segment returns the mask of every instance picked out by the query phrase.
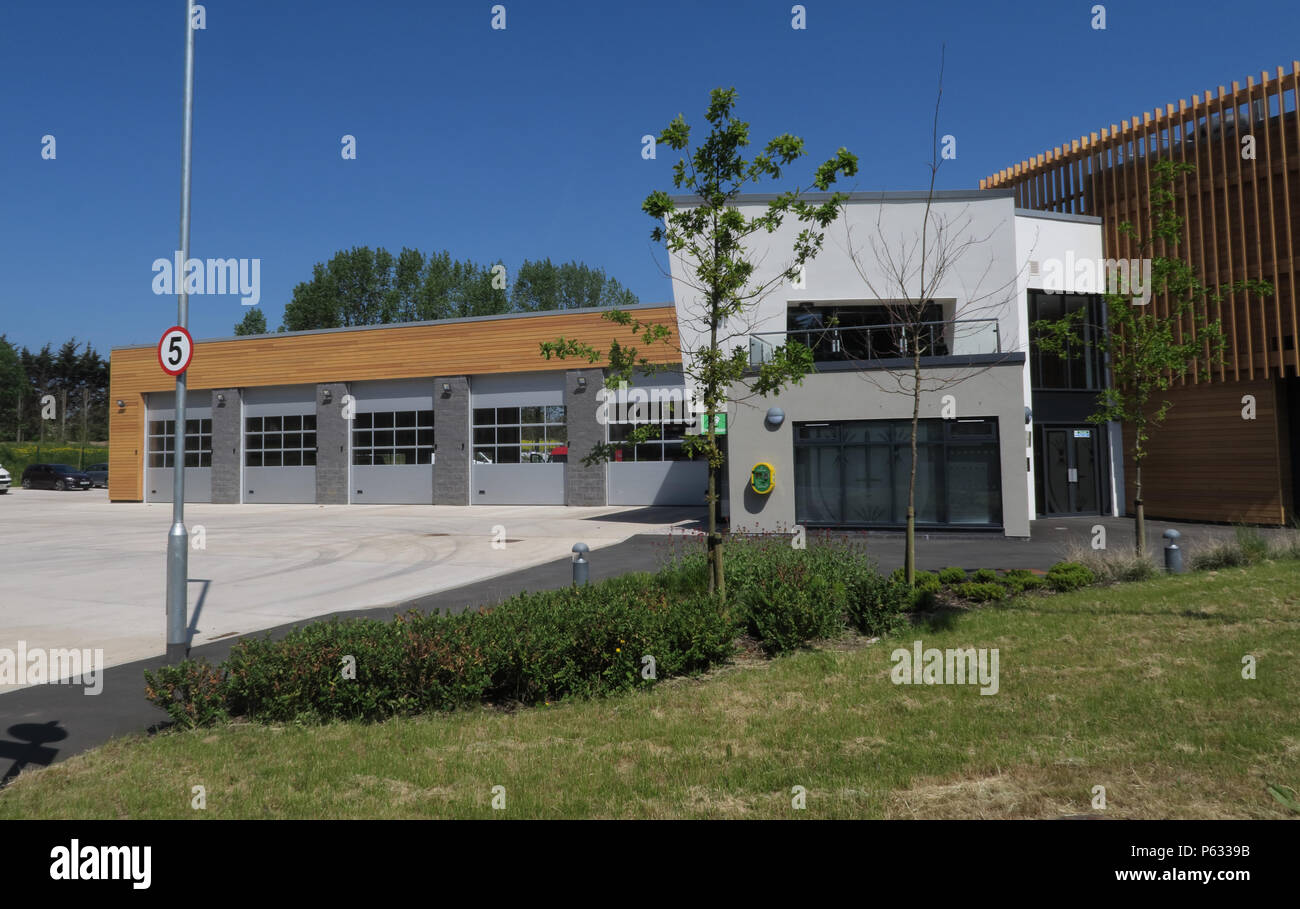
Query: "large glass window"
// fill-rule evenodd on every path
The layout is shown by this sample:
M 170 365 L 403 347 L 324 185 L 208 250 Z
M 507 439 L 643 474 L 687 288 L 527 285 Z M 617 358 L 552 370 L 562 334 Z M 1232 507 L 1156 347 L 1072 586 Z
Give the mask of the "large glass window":
M 911 465 L 910 420 L 860 421 L 795 424 L 795 478 L 796 520 L 803 525 L 905 526 Z M 1000 464 L 997 419 L 925 420 L 918 422 L 915 508 L 919 526 L 1001 526 Z
M 1104 359 L 1098 342 L 1104 329 L 1103 321 L 1102 298 L 1094 295 L 1058 294 L 1032 290 L 1028 294 L 1028 314 L 1031 328 L 1030 349 L 1031 388 L 1049 390 L 1077 390 L 1098 391 L 1105 387 Z M 1072 345 L 1065 356 L 1042 351 L 1038 342 L 1039 331 L 1034 329 L 1033 324 L 1040 321 L 1058 321 L 1082 310 L 1076 331 L 1084 343 L 1080 346 Z
M 426 465 L 433 462 L 434 444 L 434 412 L 430 410 L 409 410 L 356 413 L 353 419 L 353 464 L 359 466 L 383 466 Z
M 186 419 L 185 436 L 185 467 L 210 467 L 212 450 L 212 419 Z M 148 441 L 148 463 L 151 468 L 173 468 L 175 460 L 175 447 L 174 442 L 175 420 L 151 420 L 149 424 Z
M 801 304 L 787 312 L 787 338 L 812 349 L 815 361 L 888 359 L 909 356 L 919 342 L 923 356 L 944 356 L 949 353 L 948 336 L 951 326 L 943 324 L 944 308 L 942 304 L 927 301 L 922 308 L 919 320 L 899 318 L 899 313 L 882 304 L 830 305 Z M 902 325 L 901 320 L 914 324 Z
M 245 464 L 250 467 L 316 466 L 316 415 L 312 414 L 254 417 L 245 417 Z
M 474 461 L 478 463 L 559 463 L 567 460 L 567 429 L 565 407 L 561 405 L 536 405 L 511 407 L 475 408 L 473 412 L 473 439 Z
M 683 461 L 693 459 L 682 449 L 687 427 L 685 404 L 674 408 L 665 407 L 657 420 L 652 421 L 658 428 L 657 436 L 639 444 L 632 445 L 628 440 L 634 428 L 645 425 L 645 421 L 612 422 L 608 424 L 609 441 L 614 448 L 613 457 L 615 462 Z

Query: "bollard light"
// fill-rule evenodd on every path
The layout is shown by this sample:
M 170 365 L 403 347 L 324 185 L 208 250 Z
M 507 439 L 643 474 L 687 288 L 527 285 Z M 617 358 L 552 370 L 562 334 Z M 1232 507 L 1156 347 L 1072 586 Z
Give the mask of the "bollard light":
M 1161 535 L 1168 541 L 1164 551 L 1165 567 L 1167 572 L 1174 574 L 1180 574 L 1184 572 L 1183 565 L 1182 552 L 1176 541 L 1182 536 L 1177 530 L 1170 528 Z
M 572 563 L 572 586 L 586 585 L 589 580 L 589 563 L 585 557 L 589 550 L 589 546 L 582 542 L 578 542 L 571 548 L 574 555 Z

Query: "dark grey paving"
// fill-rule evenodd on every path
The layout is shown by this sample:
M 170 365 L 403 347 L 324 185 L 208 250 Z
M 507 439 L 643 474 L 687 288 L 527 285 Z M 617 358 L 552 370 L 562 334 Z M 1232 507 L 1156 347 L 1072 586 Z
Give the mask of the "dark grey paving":
M 996 534 L 964 533 L 919 533 L 917 540 L 917 566 L 925 570 L 937 570 L 951 565 L 971 570 L 981 568 L 1006 569 L 1012 568 L 1045 569 L 1066 558 L 1072 548 L 1090 548 L 1095 526 L 1104 526 L 1106 547 L 1109 551 L 1131 553 L 1134 541 L 1133 519 L 1090 516 L 1041 519 L 1031 522 L 1031 539 L 1009 539 Z M 1161 564 L 1165 545 L 1164 531 L 1173 527 L 1182 535 L 1178 543 L 1187 558 L 1197 550 L 1219 541 L 1232 540 L 1236 532 L 1232 526 L 1203 525 L 1147 520 L 1147 551 Z M 869 549 L 882 570 L 891 571 L 904 562 L 904 539 L 901 533 L 870 532 L 864 535 Z M 1260 529 L 1261 534 L 1271 536 L 1281 532 L 1273 529 Z

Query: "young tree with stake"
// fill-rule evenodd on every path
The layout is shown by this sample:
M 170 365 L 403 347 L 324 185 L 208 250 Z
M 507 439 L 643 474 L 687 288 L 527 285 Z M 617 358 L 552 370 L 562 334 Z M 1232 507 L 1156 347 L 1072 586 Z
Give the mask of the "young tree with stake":
M 1183 377 L 1207 378 L 1211 367 L 1223 364 L 1226 345 L 1220 319 L 1209 320 L 1210 305 L 1221 311 L 1225 291 L 1265 297 L 1273 295 L 1272 284 L 1253 279 L 1210 289 L 1199 280 L 1191 266 L 1177 255 L 1184 219 L 1177 213 L 1174 186 L 1179 177 L 1196 169 L 1190 164 L 1161 159 L 1152 165 L 1151 222 L 1144 238 L 1130 221 L 1118 226 L 1122 234 L 1136 242 L 1141 257 L 1151 257 L 1150 297 L 1138 298 L 1122 270 L 1112 274 L 1105 298 L 1106 330 L 1094 333 L 1111 373 L 1110 385 L 1101 393 L 1097 411 L 1088 418 L 1093 423 L 1120 421 L 1130 426 L 1129 450 L 1134 466 L 1135 554 L 1140 558 L 1146 555 L 1142 470 L 1152 432 L 1163 422 L 1172 404 L 1163 394 Z M 1033 326 L 1041 350 L 1068 358 L 1085 348 L 1081 332 L 1084 310 L 1077 310 L 1056 321 L 1038 321 Z M 1157 240 L 1167 255 L 1151 256 Z M 1162 306 L 1148 305 L 1159 297 Z
M 750 144 L 749 123 L 735 118 L 736 89 L 713 89 L 706 115 L 711 131 L 692 149 L 690 128 L 681 114 L 674 118 L 657 140 L 683 155 L 673 168 L 673 188 L 693 197 L 691 204 L 678 206 L 666 191 L 654 191 L 641 208 L 659 223 L 650 236 L 680 262 L 685 304 L 678 308 L 682 319 L 700 330 L 701 344 L 676 346 L 684 381 L 699 393 L 703 422 L 698 435 L 687 437 L 683 447 L 688 455 L 704 455 L 708 464 L 706 549 L 710 592 L 725 599 L 722 535 L 719 531 L 720 479 L 725 457 L 718 442 L 717 419 L 729 397 L 737 400 L 748 394 L 769 395 L 798 382 L 812 369 L 811 351 L 793 341 L 776 349 L 754 370 L 749 361 L 747 321 L 766 295 L 785 281 L 798 279 L 805 264 L 821 250 L 825 228 L 838 216 L 842 193 L 815 204 L 802 197 L 809 188 L 827 192 L 839 177 L 857 174 L 857 158 L 843 148 L 816 169 L 811 187 L 781 192 L 750 218 L 736 207 L 739 196 L 764 179 L 779 180 L 785 168 L 806 155 L 803 139 L 785 133 L 770 140 L 761 152 L 746 160 L 742 152 Z M 606 353 L 576 340 L 562 338 L 540 345 L 546 358 L 578 357 L 593 363 L 607 357 L 606 388 L 632 383 L 634 371 L 663 369 L 635 347 L 612 342 Z M 805 227 L 796 235 L 788 264 L 773 276 L 758 281 L 746 241 L 759 232 L 774 233 L 790 215 Z M 611 310 L 603 317 L 631 329 L 641 345 L 669 344 L 672 334 L 666 325 L 643 323 L 624 310 Z M 653 424 L 634 428 L 627 442 L 637 444 L 658 432 Z M 583 460 L 606 460 L 612 456 L 612 446 L 601 445 Z

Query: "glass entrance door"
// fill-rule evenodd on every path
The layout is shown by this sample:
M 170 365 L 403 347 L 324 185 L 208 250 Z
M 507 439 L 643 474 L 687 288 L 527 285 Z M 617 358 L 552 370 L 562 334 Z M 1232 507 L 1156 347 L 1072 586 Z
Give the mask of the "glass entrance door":
M 1102 503 L 1102 472 L 1099 451 L 1101 429 L 1095 426 L 1071 426 L 1067 427 L 1043 427 L 1035 429 L 1038 436 L 1040 509 L 1044 515 L 1100 514 Z

